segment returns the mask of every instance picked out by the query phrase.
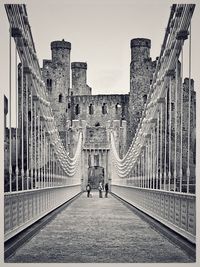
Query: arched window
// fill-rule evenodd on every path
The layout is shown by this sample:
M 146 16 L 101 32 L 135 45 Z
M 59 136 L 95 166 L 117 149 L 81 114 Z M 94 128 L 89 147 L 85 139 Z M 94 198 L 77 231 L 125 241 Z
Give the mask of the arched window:
M 118 102 L 115 106 L 116 114 L 117 112 L 117 115 L 120 110 L 121 106 Z
M 59 94 L 59 103 L 62 103 L 63 102 L 63 98 L 62 94 Z
M 146 103 L 147 99 L 147 95 L 145 95 L 147 94 L 143 95 L 143 102 Z
M 108 113 L 107 110 L 107 104 L 105 103 L 103 103 L 102 110 L 102 114 L 107 114 Z
M 93 104 L 90 104 L 89 107 L 89 113 L 90 115 L 94 114 L 94 109 Z
M 52 89 L 52 79 L 47 79 L 46 81 L 47 89 L 50 90 Z
M 78 103 L 75 107 L 75 113 L 76 115 L 80 114 L 80 107 Z

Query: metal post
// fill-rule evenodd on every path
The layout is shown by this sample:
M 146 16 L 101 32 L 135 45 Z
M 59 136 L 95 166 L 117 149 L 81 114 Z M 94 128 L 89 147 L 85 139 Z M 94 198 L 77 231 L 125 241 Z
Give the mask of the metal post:
M 183 150 L 182 145 L 182 139 L 183 135 L 182 131 L 183 123 L 183 49 L 182 47 L 181 54 L 181 98 L 180 102 L 181 100 L 180 107 L 181 108 L 180 115 L 180 171 L 179 169 L 180 175 L 179 173 L 180 177 L 180 192 L 182 192 L 182 174 L 183 176 L 182 171 L 182 154 Z
M 156 151 L 156 189 L 158 189 L 159 173 L 159 128 L 160 124 L 159 119 L 160 114 L 158 112 L 157 121 L 157 136 Z
M 17 49 L 15 46 L 15 78 L 16 94 L 16 111 L 15 109 L 16 115 L 15 113 L 16 117 L 15 119 L 16 121 L 16 191 L 18 191 L 18 177 L 19 173 L 18 162 L 18 126 L 19 128 L 18 118 L 19 114 L 18 113 L 18 75 L 17 58 Z
M 145 185 L 145 174 L 146 176 L 145 171 L 145 152 L 146 146 L 145 149 L 143 151 L 143 181 L 142 186 L 144 189 Z
M 171 182 L 171 125 L 172 121 L 171 106 L 171 95 L 172 87 L 171 89 L 172 85 L 171 76 L 169 78 L 169 137 L 168 135 L 169 139 L 169 151 L 168 166 L 168 189 L 170 192 Z
M 150 154 L 150 188 L 153 188 L 153 130 L 151 130 L 151 139 Z
M 160 109 L 160 188 L 161 190 L 163 186 L 162 186 L 163 170 L 163 108 L 164 106 L 161 102 Z
M 28 91 L 29 91 L 28 88 L 28 77 L 27 73 L 25 77 L 26 87 L 26 156 L 27 158 L 26 163 L 27 161 L 26 175 L 27 183 L 26 182 L 27 191 L 29 188 L 29 141 L 28 124 L 28 98 L 29 100 Z
M 37 141 L 37 118 L 36 105 L 36 101 L 34 101 L 34 157 L 35 161 L 34 166 L 34 171 L 35 185 L 35 189 L 38 181 L 37 161 L 37 148 L 38 146 L 36 145 Z
M 30 88 L 30 99 L 31 97 L 30 106 L 31 106 L 30 109 L 31 118 L 30 119 L 31 126 L 30 141 L 30 147 L 31 145 L 30 150 L 31 152 L 29 153 L 31 154 L 30 157 L 30 164 L 31 180 L 31 189 L 33 189 L 33 105 L 32 92 L 32 88 Z
M 24 87 L 24 83 L 23 66 L 24 68 L 23 64 L 23 60 L 21 63 L 22 63 L 21 68 L 21 134 L 22 150 L 21 156 L 22 162 L 21 172 L 22 192 L 24 189 L 24 109 L 23 111 L 24 107 L 24 100 L 23 102 L 24 98 L 24 92 L 23 94 Z
M 191 23 L 190 23 L 189 46 L 189 91 L 188 108 L 188 146 L 187 163 L 187 193 L 189 193 L 190 174 L 190 136 L 191 126 L 190 122 L 191 116 L 190 114 L 191 110 Z
M 176 182 L 177 176 L 176 178 L 177 174 L 177 104 L 178 94 L 177 96 L 178 92 L 178 58 L 176 58 L 176 80 L 175 84 L 176 82 L 175 89 L 175 113 L 174 111 L 175 117 L 175 130 L 174 137 L 175 135 L 174 144 L 174 152 L 175 150 L 174 157 L 174 191 L 176 191 Z
M 11 66 L 12 62 L 12 54 L 11 37 L 11 28 L 9 31 L 9 102 L 8 100 L 9 108 L 9 190 L 11 193 L 12 189 L 12 133 L 11 116 L 11 103 L 12 85 L 12 70 Z
M 43 150 L 43 154 L 44 152 L 43 159 L 44 162 L 43 163 L 43 187 L 46 187 L 46 178 L 47 180 L 46 173 L 46 165 L 45 167 L 46 163 L 46 137 L 45 126 L 43 129 L 43 145 L 44 143 Z
M 149 188 L 150 173 L 150 155 L 149 157 L 150 149 L 150 141 L 148 138 L 147 152 L 147 167 L 148 165 L 147 170 L 147 188 Z
M 167 92 L 166 90 L 165 105 L 165 142 L 164 140 L 165 144 L 165 148 L 164 161 L 164 190 L 166 190 L 166 185 L 167 169 L 167 102 L 168 104 L 167 97 Z
M 37 145 L 38 149 L 38 187 L 41 188 L 41 158 L 40 153 L 41 155 L 41 134 L 40 119 L 40 112 L 38 109 L 38 147 Z

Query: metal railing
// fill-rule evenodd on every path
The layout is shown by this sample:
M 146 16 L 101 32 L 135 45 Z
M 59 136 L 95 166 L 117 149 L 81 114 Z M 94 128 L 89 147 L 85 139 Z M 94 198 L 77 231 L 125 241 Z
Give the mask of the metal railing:
M 82 132 L 79 133 L 76 151 L 73 157 L 69 157 L 69 152 L 64 148 L 54 119 L 45 84 L 42 79 L 41 71 L 37 57 L 30 26 L 28 20 L 27 13 L 25 5 L 11 4 L 6 4 L 5 7 L 10 25 L 9 38 L 9 97 L 8 101 L 9 109 L 9 136 L 5 136 L 5 141 L 8 145 L 7 152 L 5 149 L 5 196 L 4 200 L 5 210 L 5 240 L 7 240 L 43 216 L 68 200 L 81 191 L 81 168 Z M 13 110 L 15 113 L 15 128 L 12 128 L 12 116 Z M 12 100 L 12 95 L 16 95 L 16 100 L 15 107 L 13 107 Z M 13 69 L 15 69 L 15 74 L 13 79 Z M 14 43 L 15 53 L 12 45 Z
M 192 242 L 195 242 L 195 198 L 196 187 L 195 164 L 195 131 L 196 127 L 195 108 L 195 97 L 194 84 L 191 78 L 191 19 L 194 11 L 195 5 L 191 4 L 181 4 L 172 6 L 169 20 L 164 39 L 160 56 L 158 60 L 152 83 L 144 109 L 134 138 L 130 147 L 125 156 L 121 159 L 116 148 L 113 132 L 111 133 L 112 175 L 112 190 L 117 192 L 124 198 L 129 198 L 135 205 L 144 209 L 156 218 L 158 217 L 164 224 L 167 220 L 171 226 L 173 224 L 175 229 L 179 228 L 178 233 L 186 232 L 185 236 L 189 238 Z M 183 68 L 184 64 L 183 55 L 183 49 L 186 39 L 188 39 L 188 46 L 189 68 L 188 78 L 183 79 Z M 154 205 L 162 207 L 160 200 L 164 197 L 168 203 L 173 198 L 173 204 L 160 209 L 158 213 L 154 210 Z M 173 223 L 168 217 L 162 216 L 163 209 L 173 211 Z M 148 206 L 149 198 L 153 198 L 152 207 Z M 191 213 L 193 217 L 188 219 L 188 213 L 192 204 Z M 178 223 L 175 223 L 175 216 L 180 216 Z

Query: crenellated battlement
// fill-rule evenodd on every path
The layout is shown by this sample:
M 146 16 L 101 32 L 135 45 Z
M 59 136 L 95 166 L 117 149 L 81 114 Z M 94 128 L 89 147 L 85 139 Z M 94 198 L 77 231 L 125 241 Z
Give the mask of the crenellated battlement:
M 56 49 L 67 49 L 71 50 L 71 43 L 64 40 L 64 39 L 61 41 L 55 41 L 51 42 L 51 50 Z
M 87 63 L 85 62 L 72 62 L 71 65 L 71 69 L 79 68 L 80 69 L 87 69 Z
M 144 47 L 151 48 L 151 40 L 146 38 L 135 38 L 131 40 L 130 45 L 131 48 L 136 47 Z

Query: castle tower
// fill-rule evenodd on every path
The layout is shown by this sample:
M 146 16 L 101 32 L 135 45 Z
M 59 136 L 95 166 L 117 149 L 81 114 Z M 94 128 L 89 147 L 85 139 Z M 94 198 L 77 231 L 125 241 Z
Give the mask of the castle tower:
M 57 80 L 58 86 L 58 91 L 59 91 L 65 95 L 67 95 L 70 87 L 70 59 L 71 43 L 63 40 L 61 41 L 55 41 L 51 42 L 52 60 L 52 64 L 55 72 L 54 79 L 55 80 Z
M 71 43 L 61 40 L 63 41 L 55 41 L 51 42 L 52 60 L 43 60 L 43 67 L 42 71 L 44 80 L 46 84 L 47 90 L 51 104 L 52 109 L 57 127 L 60 133 L 61 139 L 63 140 L 63 144 L 66 145 L 66 127 L 67 119 L 66 110 L 67 102 L 66 98 L 70 95 L 70 59 Z
M 87 84 L 87 63 L 83 62 L 74 62 L 71 64 L 72 74 L 72 89 L 73 95 L 91 95 L 91 89 Z
M 150 56 L 151 40 L 143 38 L 135 38 L 137 39 L 132 39 L 130 44 L 131 48 L 131 52 L 130 75 L 130 88 L 129 109 L 130 121 L 129 134 L 131 141 L 136 131 L 138 123 L 140 119 L 144 105 L 146 101 L 149 90 L 153 72 L 153 65 Z

